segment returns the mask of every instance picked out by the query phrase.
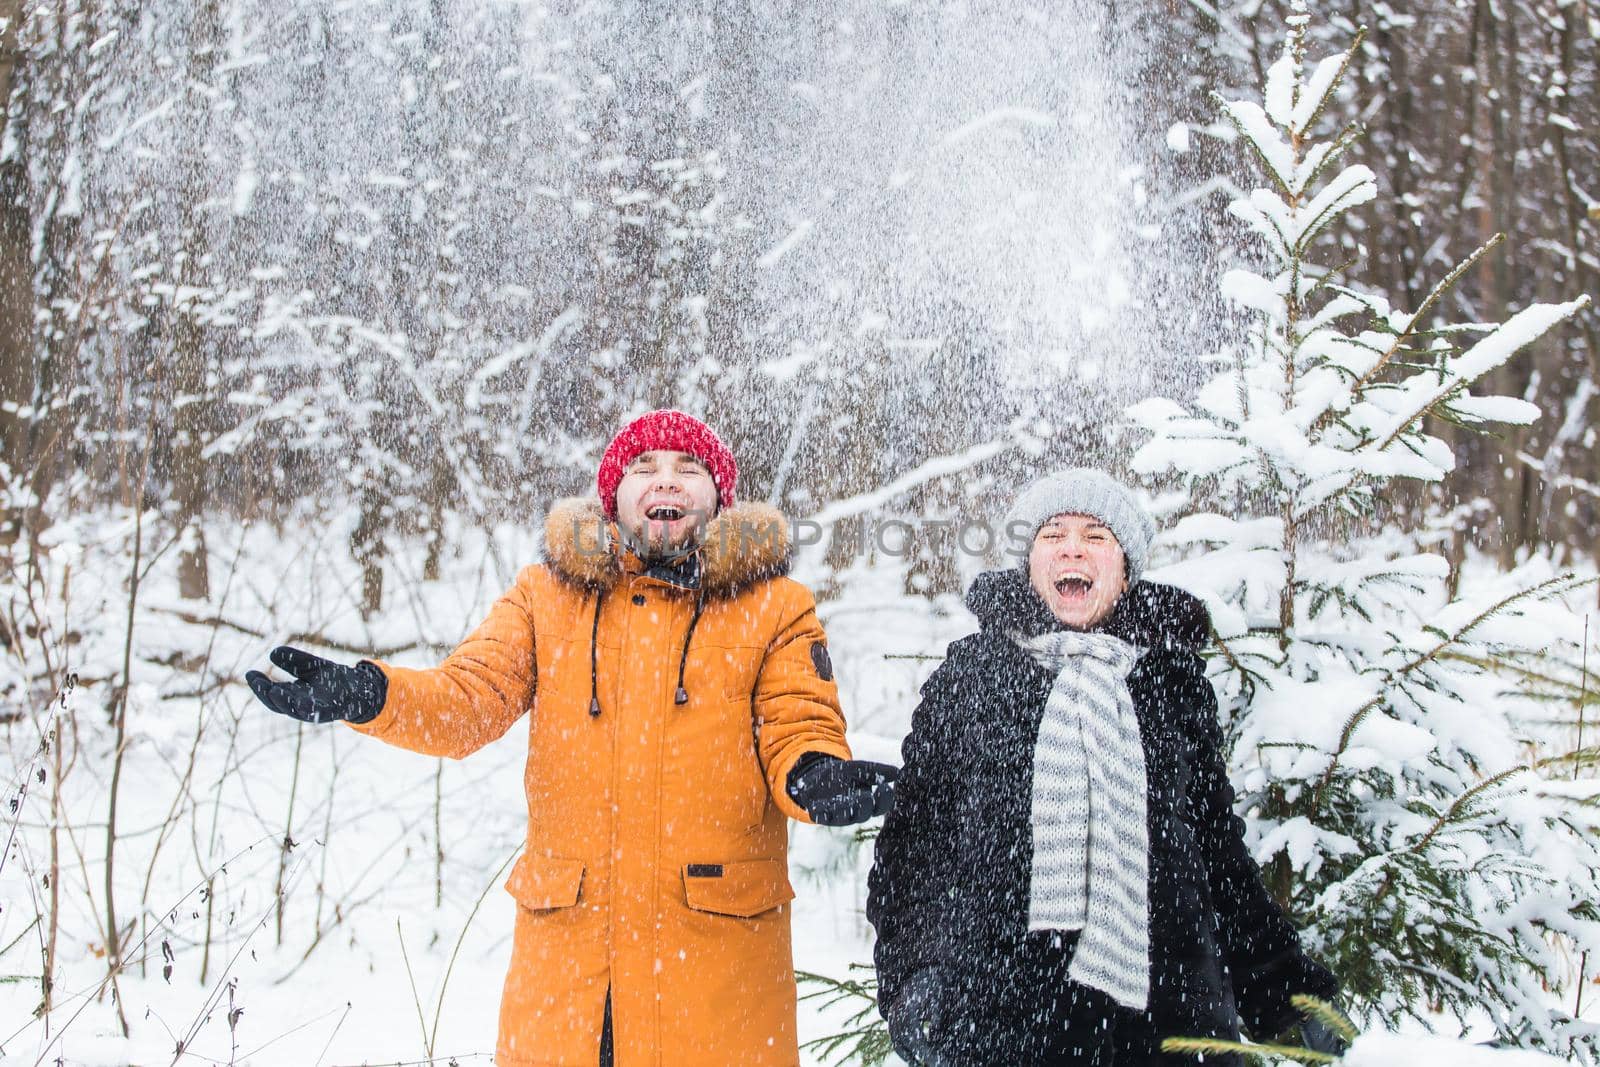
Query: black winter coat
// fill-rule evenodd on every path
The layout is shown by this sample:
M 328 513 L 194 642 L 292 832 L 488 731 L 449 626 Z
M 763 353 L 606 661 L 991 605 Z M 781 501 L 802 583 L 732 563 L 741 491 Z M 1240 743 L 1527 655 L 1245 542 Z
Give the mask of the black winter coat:
M 932 968 L 940 1011 L 932 1041 L 953 1065 L 1190 1064 L 1198 1059 L 1160 1054 L 1160 1039 L 1170 1036 L 1238 1036 L 1240 1019 L 1255 1038 L 1274 1037 L 1298 1021 L 1290 995 L 1334 996 L 1338 988 L 1331 974 L 1301 952 L 1296 931 L 1265 887 L 1246 845 L 1226 771 L 1215 696 L 1197 651 L 1208 638 L 1209 619 L 1200 601 L 1173 587 L 1141 582 L 1126 594 L 1100 629 L 1130 641 L 1144 651 L 1127 680 L 1140 725 L 1147 766 L 1151 972 L 1149 1009 L 1136 1013 L 1067 978 L 1077 933 L 1027 930 L 1032 847 L 1031 786 L 1034 747 L 1053 676 L 1013 641 L 1009 633 L 1037 634 L 1060 627 L 1019 569 L 982 574 L 966 598 L 983 629 L 950 645 L 947 658 L 925 685 L 904 749 L 895 807 L 882 828 L 869 881 L 867 914 L 875 929 L 880 1011 L 894 1021 L 900 993 L 912 976 Z M 1238 1062 L 1211 1055 L 1206 1063 Z

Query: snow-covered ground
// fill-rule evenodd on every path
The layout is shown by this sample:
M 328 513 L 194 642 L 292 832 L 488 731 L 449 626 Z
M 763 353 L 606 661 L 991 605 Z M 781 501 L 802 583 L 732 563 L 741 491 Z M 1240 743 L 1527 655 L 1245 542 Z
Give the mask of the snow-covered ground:
M 131 1064 L 199 1062 L 268 1064 L 489 1063 L 501 983 L 509 955 L 514 903 L 499 887 L 524 835 L 521 728 L 462 763 L 441 762 L 391 748 L 338 726 L 299 726 L 260 707 L 240 680 L 276 643 L 295 641 L 351 662 L 365 651 L 408 666 L 432 664 L 477 620 L 519 565 L 538 557 L 533 529 L 457 532 L 440 581 L 422 582 L 420 549 L 393 559 L 383 618 L 365 624 L 353 607 L 359 583 L 342 522 L 212 528 L 212 602 L 180 602 L 171 569 L 176 555 L 147 524 L 144 561 L 150 566 L 133 611 L 126 749 L 116 796 L 114 874 L 116 920 L 133 947 L 117 986 L 130 1034 L 124 1039 L 105 979 L 106 858 L 115 736 L 108 717 L 123 677 L 132 522 L 99 515 L 56 537 L 34 591 L 41 615 L 22 651 L 29 667 L 74 671 L 77 680 L 59 700 L 23 699 L 16 655 L 6 658 L 7 707 L 22 714 L 3 727 L 8 795 L 19 803 L 0 831 L 14 836 L 0 872 L 0 1058 L 5 1063 Z M 823 608 L 857 755 L 894 762 L 922 680 L 947 642 L 974 627 L 957 602 L 907 597 L 894 567 L 854 570 Z M 870 960 L 870 930 L 862 914 L 870 850 L 849 831 L 797 826 L 792 839 L 796 967 L 844 979 Z M 1534 1060 L 1376 1034 L 1361 1039 L 1349 1062 L 1383 1064 L 1530 1063 Z M 52 1012 L 36 1017 L 50 892 L 60 896 Z M 802 1001 L 802 1041 L 837 1032 L 850 1011 Z M 51 862 L 51 800 L 57 751 L 63 758 L 55 885 L 46 884 Z M 56 723 L 65 744 L 45 752 L 39 740 Z

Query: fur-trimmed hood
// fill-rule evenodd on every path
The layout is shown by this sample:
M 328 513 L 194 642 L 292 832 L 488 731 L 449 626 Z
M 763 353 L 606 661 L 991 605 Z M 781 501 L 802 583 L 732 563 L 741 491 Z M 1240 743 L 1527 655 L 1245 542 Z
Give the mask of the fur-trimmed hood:
M 792 551 L 788 521 L 778 509 L 763 503 L 745 502 L 721 511 L 708 522 L 698 553 L 700 585 L 708 597 L 730 597 L 757 582 L 789 573 Z M 549 511 L 545 525 L 545 560 L 558 576 L 585 589 L 609 589 L 622 576 L 622 559 L 615 526 L 606 519 L 598 498 L 576 497 L 557 501 Z

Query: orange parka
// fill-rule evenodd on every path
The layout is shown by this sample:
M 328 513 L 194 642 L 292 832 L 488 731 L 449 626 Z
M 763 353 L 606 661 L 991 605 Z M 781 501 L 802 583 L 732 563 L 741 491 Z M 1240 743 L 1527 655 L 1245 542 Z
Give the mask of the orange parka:
M 607 996 L 611 994 L 616 1067 L 797 1064 L 796 992 L 791 953 L 786 818 L 810 821 L 784 790 L 791 767 L 808 751 L 850 758 L 829 657 L 811 593 L 788 577 L 788 527 L 776 509 L 748 504 L 724 511 L 709 523 L 700 549 L 687 566 L 647 567 L 622 548 L 595 500 L 570 500 L 553 507 L 546 523 L 546 562 L 525 569 L 479 627 L 436 669 L 414 670 L 380 664 L 389 684 L 381 715 L 355 729 L 416 752 L 460 758 L 501 736 L 526 711 L 531 711 L 525 780 L 529 817 L 526 847 L 506 885 L 518 904 L 512 959 L 502 998 L 496 1062 L 507 1067 L 595 1067 Z

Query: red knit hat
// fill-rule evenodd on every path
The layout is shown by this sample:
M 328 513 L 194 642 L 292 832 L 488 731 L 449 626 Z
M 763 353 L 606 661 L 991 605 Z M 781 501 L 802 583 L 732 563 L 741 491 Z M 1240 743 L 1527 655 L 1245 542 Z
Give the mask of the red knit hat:
M 670 409 L 660 409 L 643 414 L 624 426 L 611 441 L 604 452 L 597 475 L 597 489 L 605 514 L 612 519 L 616 519 L 616 494 L 627 466 L 642 453 L 657 450 L 672 450 L 687 453 L 705 463 L 718 490 L 720 506 L 725 509 L 734 506 L 738 468 L 732 453 L 716 434 L 701 421 L 683 412 Z

